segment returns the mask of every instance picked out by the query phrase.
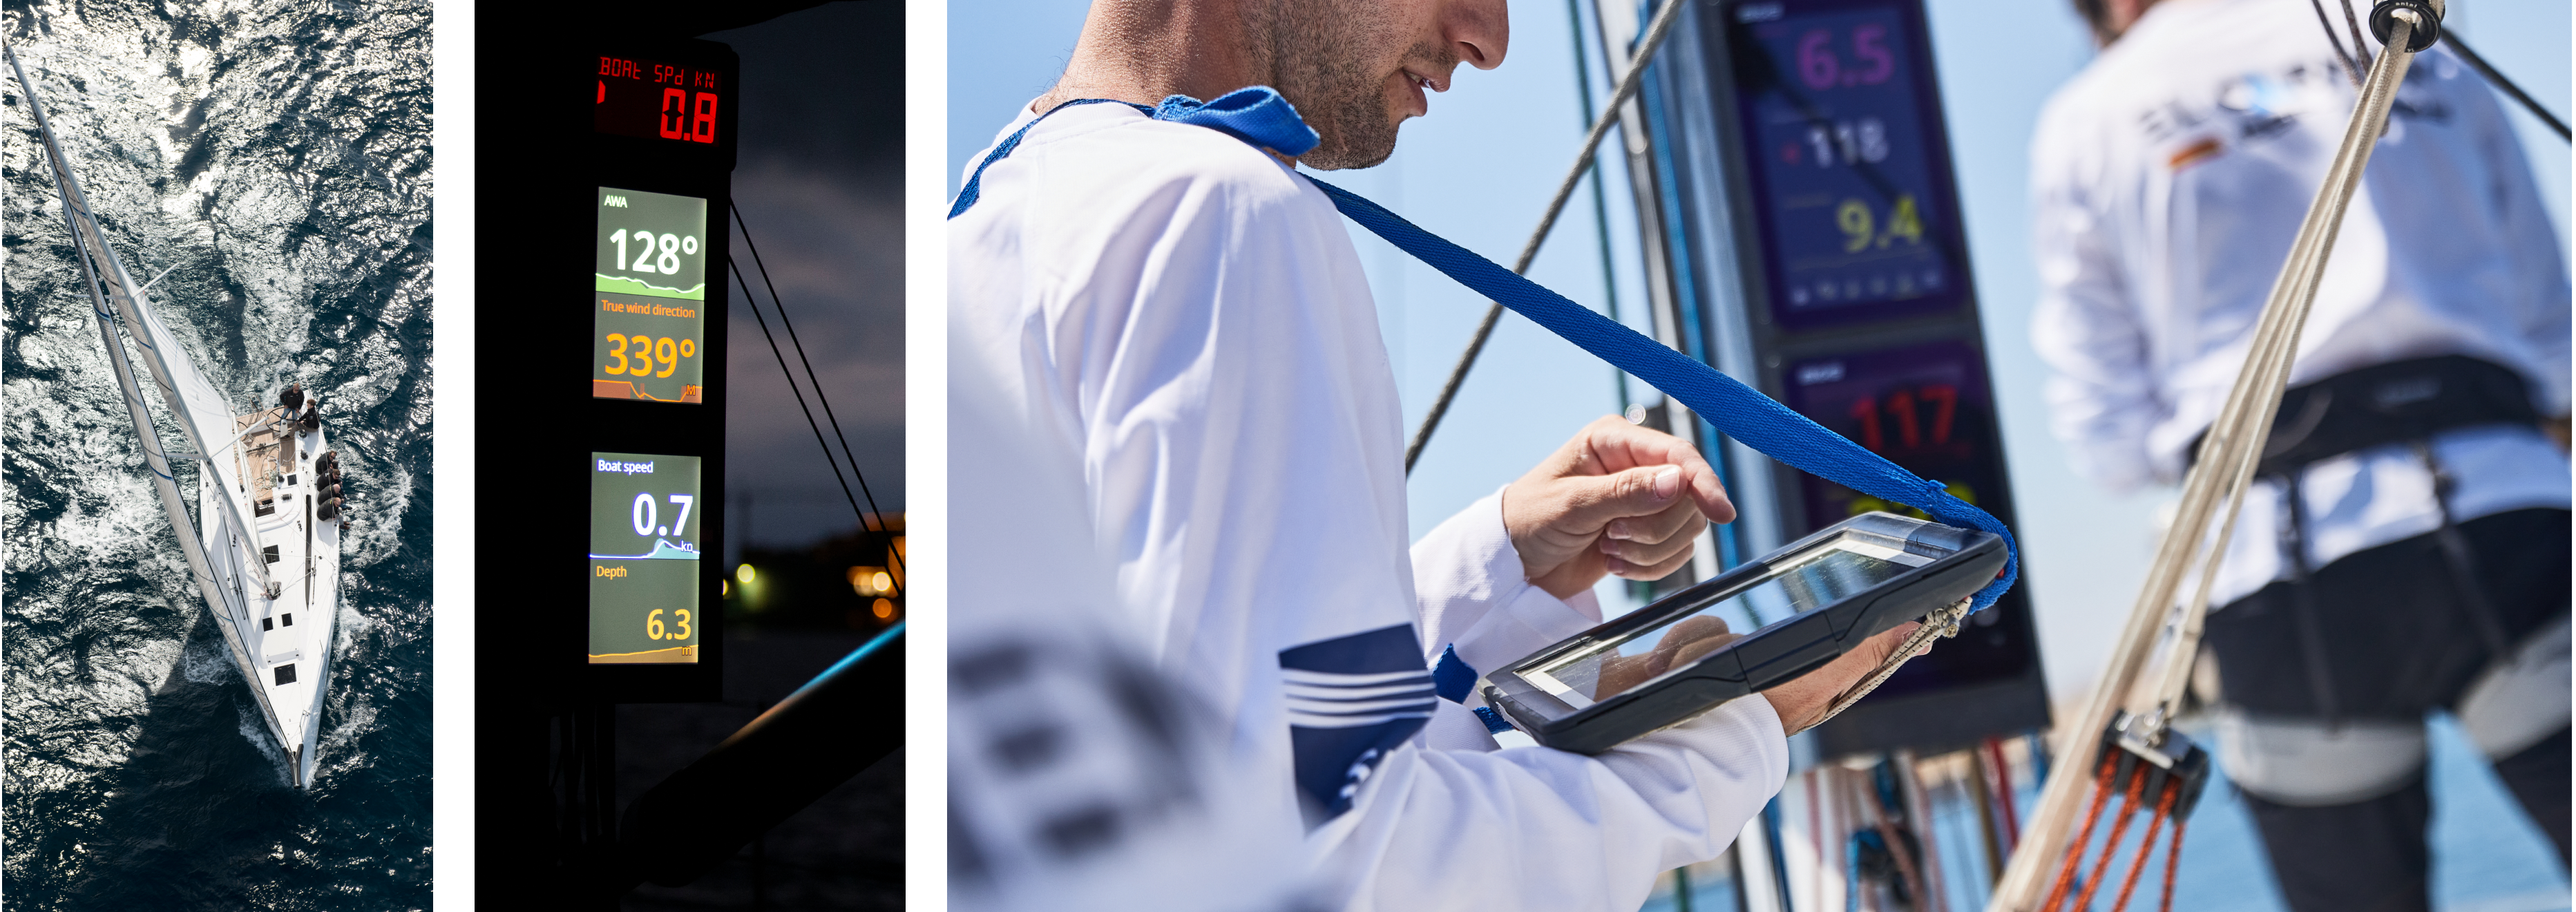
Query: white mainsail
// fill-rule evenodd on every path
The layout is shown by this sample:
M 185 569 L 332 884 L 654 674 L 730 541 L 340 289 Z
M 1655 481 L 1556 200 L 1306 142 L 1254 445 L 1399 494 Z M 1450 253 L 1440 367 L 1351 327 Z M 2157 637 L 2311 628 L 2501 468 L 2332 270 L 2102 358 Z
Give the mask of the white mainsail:
M 144 458 L 196 584 L 287 759 L 291 781 L 309 788 L 336 611 L 338 526 L 314 511 L 322 486 L 314 463 L 323 446 L 318 422 L 298 431 L 285 408 L 240 415 L 185 352 L 106 239 L 14 51 L 0 47 L 27 95 L 52 171 L 101 338 L 140 440 Z M 118 331 L 123 325 L 168 412 L 195 451 L 178 455 L 200 463 L 201 523 L 192 520 Z M 267 564 L 289 554 L 305 571 L 290 587 L 272 578 Z M 302 514 L 279 508 L 303 494 Z M 300 630 L 294 622 L 299 608 L 306 618 Z

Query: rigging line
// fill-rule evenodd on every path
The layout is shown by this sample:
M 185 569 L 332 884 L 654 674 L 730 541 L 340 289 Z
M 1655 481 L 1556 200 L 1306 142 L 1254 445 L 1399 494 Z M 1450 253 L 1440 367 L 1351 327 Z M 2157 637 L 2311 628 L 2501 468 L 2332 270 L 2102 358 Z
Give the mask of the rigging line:
M 150 287 L 175 270 L 182 264 L 173 264 L 135 290 L 138 295 L 148 291 Z
M 2363 30 L 2358 21 L 2351 0 L 2340 0 L 2340 4 L 2351 33 L 2353 51 L 2358 62 L 2366 71 L 2373 63 L 2373 56 L 2368 50 L 2363 38 Z
M 1680 0 L 1666 0 L 1646 32 L 1629 67 L 1605 107 L 1592 126 L 1573 163 L 1513 266 L 1513 274 L 1525 274 L 1578 184 L 1594 160 L 1594 153 L 1610 127 L 1617 121 L 1620 106 L 1637 92 L 1645 69 L 1685 3 Z M 1404 467 L 1408 477 L 1427 442 L 1448 410 L 1465 378 L 1500 320 L 1504 307 L 1498 302 L 1491 304 L 1406 450 Z
M 2362 71 L 2353 58 L 2344 48 L 2339 34 L 2332 28 L 2331 21 L 2323 5 L 2323 0 L 2311 0 L 2311 4 L 2326 35 L 2351 83 L 2357 88 L 2362 85 Z
M 2443 34 L 2444 41 L 2459 56 L 2493 85 L 2505 93 L 2548 126 L 2564 140 L 2570 139 L 2570 127 L 2543 107 L 2540 103 L 2497 70 L 2462 41 L 2455 30 Z
M 1592 178 L 1590 186 L 1595 219 L 1596 234 L 1604 285 L 1605 303 L 1612 321 L 1621 321 L 1616 276 L 1607 216 L 1604 182 L 1606 178 L 1602 164 L 1596 155 L 1588 169 Z M 1590 69 L 1585 44 L 1581 0 L 1567 0 L 1576 59 L 1577 93 L 1582 121 L 1587 124 L 1595 119 L 1596 113 L 1590 93 Z M 1614 391 L 1623 416 L 1631 404 L 1624 370 L 1613 365 Z
M 752 311 L 802 411 L 826 455 L 827 461 L 854 512 L 860 516 L 862 528 L 866 528 L 865 513 L 860 510 L 856 495 L 851 492 L 847 479 L 842 476 L 839 461 L 835 459 L 818 423 L 814 420 L 792 372 L 788 367 L 778 347 L 738 266 L 729 259 L 727 265 L 744 292 L 745 303 Z M 898 597 L 902 597 L 902 585 L 896 582 L 892 592 Z
M 782 324 L 790 336 L 792 345 L 799 353 L 799 362 L 805 367 L 808 383 L 816 390 L 816 398 L 823 406 L 836 438 L 840 441 L 845 456 L 871 511 L 877 516 L 876 534 L 888 536 L 889 528 L 868 487 L 819 381 L 808 360 L 790 320 L 760 257 L 738 206 L 728 200 L 729 207 L 750 251 L 772 297 L 771 306 L 780 313 Z M 889 543 L 889 561 L 899 574 L 903 569 L 902 560 Z M 866 516 L 861 516 L 861 529 L 867 530 Z M 900 596 L 899 585 L 895 593 Z

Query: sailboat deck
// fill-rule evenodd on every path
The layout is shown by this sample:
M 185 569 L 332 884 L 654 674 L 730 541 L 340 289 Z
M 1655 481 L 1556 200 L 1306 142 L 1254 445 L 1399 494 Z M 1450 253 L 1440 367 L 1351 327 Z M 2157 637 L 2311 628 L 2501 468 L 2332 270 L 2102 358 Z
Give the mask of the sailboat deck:
M 236 434 L 264 421 L 270 423 L 242 438 L 242 476 L 249 482 L 256 514 L 265 517 L 274 511 L 275 488 L 282 476 L 291 472 L 292 454 L 280 454 L 281 444 L 279 428 L 275 421 L 282 414 L 280 409 L 273 408 L 236 417 L 234 429 Z

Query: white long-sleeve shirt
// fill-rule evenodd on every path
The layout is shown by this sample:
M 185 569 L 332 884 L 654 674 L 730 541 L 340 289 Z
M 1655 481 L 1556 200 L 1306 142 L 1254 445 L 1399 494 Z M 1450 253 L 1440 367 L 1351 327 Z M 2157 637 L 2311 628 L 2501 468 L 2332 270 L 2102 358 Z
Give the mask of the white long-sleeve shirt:
M 948 391 L 950 472 L 966 482 L 947 492 L 947 537 L 973 555 L 1006 555 L 1011 572 L 967 572 L 947 577 L 948 907 L 959 912 L 1284 912 L 1302 908 L 1303 870 L 1276 860 L 1297 857 L 1301 833 L 1237 811 L 1233 797 L 1261 782 L 1262 771 L 1226 749 L 1222 729 L 1192 696 L 1143 660 L 1118 612 L 1110 562 L 1101 559 L 1073 463 L 1030 459 L 1030 428 L 993 383 L 999 372 L 953 359 Z
M 1013 153 L 982 171 L 979 202 L 950 224 L 952 369 L 988 369 L 1037 433 L 1027 458 L 1075 465 L 1097 538 L 1112 552 L 1119 596 L 1159 664 L 1231 722 L 1235 748 L 1271 768 L 1270 787 L 1233 796 L 1240 810 L 1304 832 L 1324 900 L 1348 909 L 1634 910 L 1660 870 L 1716 856 L 1782 784 L 1788 759 L 1779 721 L 1766 701 L 1746 699 L 1596 758 L 1532 747 L 1500 751 L 1431 691 L 1428 658 L 1446 644 L 1488 669 L 1594 624 L 1598 607 L 1568 605 L 1527 584 L 1491 497 L 1408 549 L 1399 401 L 1359 259 L 1330 201 L 1284 164 L 1216 130 L 1153 121 L 1123 105 L 1066 108 L 1031 129 Z
M 2034 230 L 2043 287 L 2032 338 L 2053 373 L 2046 388 L 2055 435 L 2069 447 L 2079 472 L 2116 489 L 2180 479 L 2190 445 L 2215 418 L 2250 346 L 2251 331 L 2350 118 L 2355 93 L 2305 0 L 2168 0 L 2157 5 L 2048 102 L 2032 145 Z M 2569 401 L 2570 290 L 2564 262 L 2521 149 L 2482 80 L 2439 45 L 2416 59 L 2342 226 L 2292 368 L 2292 385 L 2371 365 L 2453 353 L 2488 360 L 2521 374 L 2542 414 L 2565 415 Z M 2388 444 L 2314 465 L 2304 481 L 2310 566 L 2436 528 L 2432 475 L 2406 446 Z M 2434 454 L 2457 479 L 2449 507 L 2461 521 L 2505 510 L 2569 505 L 2568 460 L 2533 428 L 2478 427 L 2437 435 Z M 2221 606 L 2288 574 L 2275 531 L 2286 515 L 2280 486 L 2264 480 L 2249 492 L 2212 600 Z

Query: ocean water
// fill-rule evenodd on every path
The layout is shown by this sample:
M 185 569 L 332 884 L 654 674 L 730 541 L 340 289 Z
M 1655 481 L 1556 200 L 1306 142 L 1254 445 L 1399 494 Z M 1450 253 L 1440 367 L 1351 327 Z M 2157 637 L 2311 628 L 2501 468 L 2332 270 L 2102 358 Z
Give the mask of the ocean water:
M 165 909 L 426 909 L 430 891 L 430 347 L 429 2 L 27 3 L 12 0 L 0 27 L 36 85 L 94 208 L 138 277 L 169 273 L 150 289 L 165 318 L 209 375 L 246 410 L 292 380 L 318 393 L 353 496 L 339 620 L 315 787 L 296 790 L 188 575 L 144 469 L 80 284 L 52 182 L 18 81 L 0 76 L 0 243 L 0 385 L 6 385 L 0 457 L 0 710 L 7 726 L 0 757 L 0 906 L 8 910 Z

